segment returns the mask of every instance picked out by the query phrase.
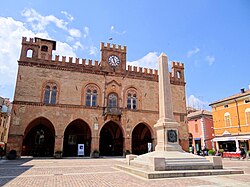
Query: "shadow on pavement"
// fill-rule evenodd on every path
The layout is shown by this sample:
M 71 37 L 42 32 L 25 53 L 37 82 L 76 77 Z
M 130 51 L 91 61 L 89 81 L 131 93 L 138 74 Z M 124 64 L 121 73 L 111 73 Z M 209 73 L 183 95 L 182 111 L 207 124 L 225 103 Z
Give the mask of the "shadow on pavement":
M 20 175 L 26 171 L 33 167 L 34 166 L 26 165 L 22 165 L 27 162 L 28 162 L 33 159 L 31 158 L 20 158 L 22 159 L 8 160 L 0 160 L 0 186 L 2 186 L 6 184 Z

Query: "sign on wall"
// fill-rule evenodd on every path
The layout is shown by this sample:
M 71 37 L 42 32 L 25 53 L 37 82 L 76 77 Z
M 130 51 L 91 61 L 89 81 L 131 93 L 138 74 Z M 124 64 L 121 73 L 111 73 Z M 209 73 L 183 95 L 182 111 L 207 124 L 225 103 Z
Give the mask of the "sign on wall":
M 78 156 L 84 156 L 84 144 L 78 144 Z

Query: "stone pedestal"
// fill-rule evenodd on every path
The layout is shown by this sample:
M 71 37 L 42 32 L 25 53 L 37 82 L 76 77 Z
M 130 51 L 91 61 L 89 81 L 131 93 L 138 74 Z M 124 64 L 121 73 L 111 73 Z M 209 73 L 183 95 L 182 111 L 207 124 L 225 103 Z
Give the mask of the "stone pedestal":
M 154 126 L 156 130 L 157 136 L 157 144 L 155 148 L 156 151 L 183 151 L 180 145 L 179 146 L 178 132 L 178 128 L 179 124 L 176 122 L 162 122 L 160 119 L 157 124 Z

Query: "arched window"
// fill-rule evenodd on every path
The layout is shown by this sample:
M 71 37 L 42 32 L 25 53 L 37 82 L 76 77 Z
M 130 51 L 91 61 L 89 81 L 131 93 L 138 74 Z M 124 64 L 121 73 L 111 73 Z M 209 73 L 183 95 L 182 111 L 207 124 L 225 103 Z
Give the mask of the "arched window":
M 111 107 L 117 107 L 118 103 L 117 102 L 117 95 L 115 93 L 111 93 L 108 98 L 108 106 Z
M 48 50 L 48 46 L 43 45 L 41 48 L 41 51 L 47 52 Z
M 33 50 L 29 49 L 27 52 L 26 57 L 31 58 L 32 58 L 33 52 Z
M 45 104 L 49 104 L 50 102 L 50 86 L 46 86 L 44 96 L 44 102 Z
M 135 89 L 131 88 L 127 91 L 127 109 L 132 110 L 136 110 L 137 108 L 137 93 Z
M 86 91 L 86 106 L 91 107 L 96 107 L 97 105 L 97 100 L 98 92 L 96 87 L 92 85 L 93 86 L 89 86 Z
M 227 127 L 231 126 L 230 113 L 226 112 L 224 115 L 225 126 Z
M 53 86 L 52 91 L 51 100 L 51 104 L 56 104 L 56 100 L 57 88 L 56 86 Z
M 56 104 L 57 94 L 57 86 L 53 83 L 48 83 L 45 88 L 44 91 L 44 104 L 49 104 L 54 105 Z
M 246 124 L 250 125 L 250 108 L 247 108 L 245 111 L 246 120 Z
M 129 93 L 128 92 L 127 103 L 127 109 L 134 109 L 135 111 L 136 107 L 136 94 L 134 93 L 135 94 Z
M 177 71 L 177 78 L 180 79 L 181 77 L 181 72 L 179 71 Z

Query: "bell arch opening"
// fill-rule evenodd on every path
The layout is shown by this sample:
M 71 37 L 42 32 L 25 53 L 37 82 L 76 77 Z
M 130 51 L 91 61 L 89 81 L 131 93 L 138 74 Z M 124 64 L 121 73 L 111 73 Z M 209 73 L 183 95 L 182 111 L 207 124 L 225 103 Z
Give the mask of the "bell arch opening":
M 41 117 L 32 121 L 27 127 L 25 131 L 24 136 L 22 147 L 22 151 L 21 155 L 24 156 L 45 157 L 49 157 L 53 156 L 54 151 L 55 137 L 55 130 L 53 125 L 48 119 Z

